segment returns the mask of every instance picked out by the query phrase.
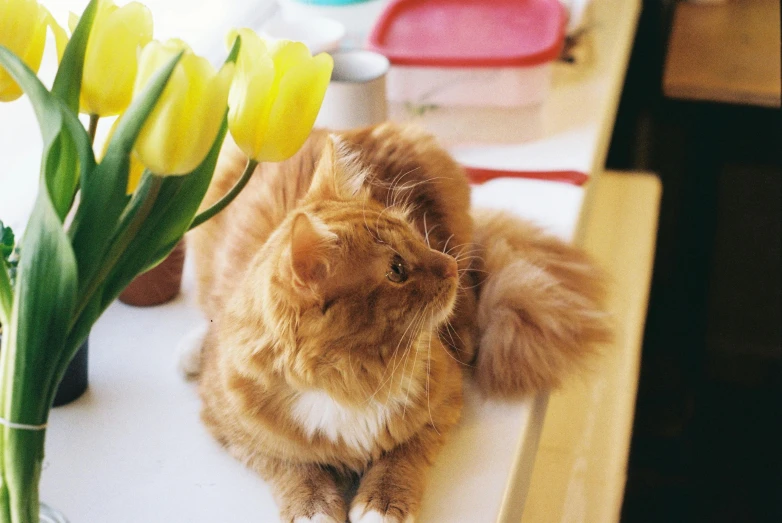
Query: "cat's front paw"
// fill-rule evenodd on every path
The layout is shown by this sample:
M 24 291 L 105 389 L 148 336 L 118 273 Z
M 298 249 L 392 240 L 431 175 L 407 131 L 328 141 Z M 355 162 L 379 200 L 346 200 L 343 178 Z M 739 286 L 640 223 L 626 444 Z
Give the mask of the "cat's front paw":
M 381 507 L 381 503 L 371 501 L 367 503 L 361 502 L 354 502 L 349 514 L 349 519 L 350 523 L 414 523 L 415 520 L 412 514 L 407 513 L 404 508 L 396 506 L 391 503 L 382 503 L 382 505 L 386 505 L 385 508 Z

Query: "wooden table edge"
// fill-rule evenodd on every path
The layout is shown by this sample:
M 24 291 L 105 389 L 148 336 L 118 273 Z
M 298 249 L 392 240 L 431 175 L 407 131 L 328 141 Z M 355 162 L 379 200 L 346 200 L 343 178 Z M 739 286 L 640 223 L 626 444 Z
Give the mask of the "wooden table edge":
M 599 499 L 584 499 L 582 508 L 572 494 L 574 488 L 578 489 L 577 466 L 567 470 L 551 470 L 551 466 L 560 466 L 562 462 L 572 464 L 601 458 L 585 456 L 591 449 L 560 444 L 562 437 L 552 426 L 557 418 L 567 418 L 562 425 L 579 427 L 578 415 L 572 413 L 574 392 L 579 399 L 592 381 L 600 379 L 601 362 L 596 362 L 590 375 L 575 377 L 559 391 L 551 393 L 523 515 L 514 521 L 537 523 L 564 520 L 568 517 L 579 517 L 586 521 L 618 521 L 626 476 L 643 330 L 646 316 L 654 255 L 661 188 L 658 178 L 651 174 L 606 172 L 602 175 L 600 186 L 596 189 L 590 222 L 584 226 L 583 246 L 609 273 L 614 283 L 608 298 L 609 307 L 617 322 L 617 340 L 606 348 L 614 356 L 623 358 L 625 390 L 616 396 L 614 412 L 620 414 L 602 422 L 610 423 L 615 445 L 597 468 L 606 480 L 597 490 Z M 602 507 L 603 517 L 593 520 L 587 515 L 588 507 Z M 622 233 L 643 231 L 641 237 L 627 238 Z

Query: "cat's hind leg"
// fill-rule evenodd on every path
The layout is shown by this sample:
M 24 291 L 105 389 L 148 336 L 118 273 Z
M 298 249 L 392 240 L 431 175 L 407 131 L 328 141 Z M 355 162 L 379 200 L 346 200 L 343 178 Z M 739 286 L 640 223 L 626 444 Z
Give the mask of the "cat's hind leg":
M 200 376 L 204 346 L 210 333 L 211 323 L 204 323 L 194 328 L 184 336 L 178 345 L 176 350 L 177 360 L 177 367 L 182 376 L 186 379 L 194 379 Z

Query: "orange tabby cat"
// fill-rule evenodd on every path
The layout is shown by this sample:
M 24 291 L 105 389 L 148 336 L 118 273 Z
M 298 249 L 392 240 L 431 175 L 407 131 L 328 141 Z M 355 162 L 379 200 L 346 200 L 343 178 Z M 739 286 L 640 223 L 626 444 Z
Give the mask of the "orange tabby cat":
M 345 521 L 348 512 L 341 485 L 354 473 L 363 473 L 349 512 L 351 521 L 369 521 L 379 516 L 402 522 L 417 512 L 426 471 L 449 429 L 458 421 L 462 403 L 461 364 L 442 344 L 437 332 L 456 305 L 460 268 L 455 258 L 443 253 L 450 243 L 457 252 L 470 242 L 469 189 L 459 168 L 420 131 L 386 126 L 345 134 L 336 148 L 326 133 L 316 132 L 292 161 L 264 167 L 232 205 L 193 235 L 202 305 L 213 326 L 205 342 L 200 389 L 204 404 L 203 419 L 219 441 L 271 483 L 284 521 Z M 207 202 L 218 197 L 233 183 L 244 161 L 238 153 L 225 151 Z M 461 345 L 453 351 L 472 359 L 472 335 L 470 327 L 461 328 Z M 474 317 L 474 295 L 461 290 L 459 306 Z M 466 269 L 469 259 L 462 257 L 460 269 Z
M 420 503 L 426 472 L 450 428 L 459 420 L 462 402 L 462 375 L 466 363 L 475 363 L 477 379 L 485 390 L 511 396 L 555 384 L 584 352 L 583 345 L 603 338 L 606 332 L 597 305 L 600 285 L 582 254 L 502 213 L 476 213 L 477 232 L 469 212 L 469 188 L 461 168 L 429 136 L 416 129 L 388 124 L 340 134 L 336 139 L 316 130 L 300 152 L 287 162 L 261 167 L 235 202 L 214 219 L 195 230 L 190 239 L 196 258 L 201 306 L 211 321 L 204 347 L 200 381 L 204 421 L 218 440 L 234 455 L 256 470 L 271 484 L 284 522 L 412 522 Z M 224 149 L 205 206 L 216 200 L 236 182 L 246 159 L 230 144 Z M 359 483 L 354 499 L 345 501 L 346 486 L 358 475 Z M 522 277 L 516 270 L 537 275 Z

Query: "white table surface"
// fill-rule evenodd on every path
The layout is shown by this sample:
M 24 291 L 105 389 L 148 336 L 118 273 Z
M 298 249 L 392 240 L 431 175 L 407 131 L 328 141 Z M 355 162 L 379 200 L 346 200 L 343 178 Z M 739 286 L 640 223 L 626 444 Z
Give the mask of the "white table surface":
M 170 304 L 148 309 L 133 308 L 119 303 L 112 305 L 95 326 L 90 339 L 90 390 L 75 403 L 52 410 L 42 482 L 42 498 L 68 515 L 73 523 L 134 522 L 201 522 L 276 521 L 276 508 L 265 483 L 230 457 L 209 437 L 198 418 L 199 402 L 193 384 L 184 382 L 175 371 L 175 348 L 181 338 L 202 320 L 194 302 L 192 270 L 188 265 L 182 295 Z M 453 148 L 454 156 L 470 165 L 519 170 L 576 170 L 595 175 L 602 170 L 640 5 L 640 0 L 595 0 L 590 35 L 585 43 L 587 60 L 577 65 L 556 64 L 552 94 L 544 107 L 546 127 L 542 140 L 510 146 Z M 483 399 L 467 382 L 464 418 L 439 457 L 431 474 L 419 522 L 469 522 L 520 521 L 548 395 L 512 402 Z M 36 188 L 40 143 L 29 103 L 24 100 L 0 107 L 0 219 L 19 227 L 25 222 Z M 504 207 L 533 220 L 564 239 L 576 239 L 589 190 L 568 184 L 519 179 L 491 181 L 473 190 L 475 204 Z

